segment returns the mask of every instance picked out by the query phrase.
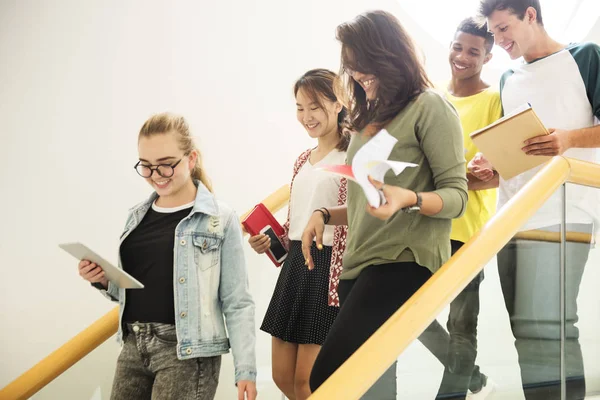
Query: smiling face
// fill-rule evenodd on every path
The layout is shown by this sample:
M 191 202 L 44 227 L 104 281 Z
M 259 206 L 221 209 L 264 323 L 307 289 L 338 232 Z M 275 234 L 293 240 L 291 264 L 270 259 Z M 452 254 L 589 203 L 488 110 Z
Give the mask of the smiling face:
M 158 171 L 154 170 L 149 177 L 144 179 L 150 184 L 160 197 L 175 197 L 191 180 L 191 172 L 196 162 L 197 152 L 193 151 L 187 155 L 181 150 L 175 132 L 161 133 L 140 137 L 138 144 L 139 159 L 141 168 L 150 167 L 158 167 Z M 160 176 L 159 171 L 164 174 L 168 176 Z M 147 176 L 148 170 L 143 175 Z M 172 169 L 168 166 L 174 166 Z
M 377 99 L 377 94 L 380 82 L 378 78 L 373 74 L 361 71 L 357 65 L 362 65 L 365 63 L 358 63 L 352 50 L 346 47 L 342 48 L 344 64 L 343 67 L 346 72 L 352 79 L 355 82 L 360 86 L 365 93 L 366 99 L 370 101 Z
M 461 80 L 471 78 L 480 74 L 483 67 L 491 58 L 492 54 L 487 52 L 486 47 L 485 38 L 460 31 L 457 32 L 453 41 L 450 46 L 449 59 L 453 78 Z
M 495 10 L 487 19 L 487 23 L 490 31 L 494 34 L 495 44 L 503 48 L 513 60 L 523 57 L 527 58 L 527 55 L 536 43 L 537 31 L 540 27 L 537 21 L 537 13 L 533 7 L 529 7 L 526 11 L 522 21 L 520 18 L 509 9 L 505 10 Z
M 319 138 L 337 132 L 338 122 L 337 124 L 338 115 L 341 110 L 341 105 L 337 102 L 333 102 L 326 99 L 320 99 L 321 107 L 313 98 L 309 96 L 303 88 L 300 88 L 296 95 L 297 118 L 312 138 Z
M 367 99 L 370 101 L 377 99 L 377 91 L 379 87 L 379 82 L 378 78 L 374 75 L 370 74 L 365 74 L 357 71 L 353 71 L 350 75 L 354 81 L 358 83 L 364 91 Z

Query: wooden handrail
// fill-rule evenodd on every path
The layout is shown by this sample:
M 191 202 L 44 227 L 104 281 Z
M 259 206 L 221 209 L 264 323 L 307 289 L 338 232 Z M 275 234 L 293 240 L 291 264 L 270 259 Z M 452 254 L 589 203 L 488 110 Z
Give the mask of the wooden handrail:
M 567 182 L 600 188 L 600 165 L 559 157 L 554 158 L 501 210 L 414 295 L 384 324 L 310 397 L 314 400 L 358 399 L 397 358 L 400 354 L 483 268 L 512 236 L 527 240 L 558 241 L 556 233 L 536 231 L 515 232 L 563 183 Z M 118 323 L 118 308 L 115 308 L 0 391 L 0 400 L 18 400 L 30 397 L 102 343 L 116 332 Z M 273 213 L 287 204 L 290 189 L 286 184 L 262 201 Z M 590 243 L 590 235 L 568 232 L 567 241 Z
M 517 233 L 514 237 L 515 239 L 519 239 L 531 241 L 535 241 L 550 242 L 559 243 L 561 240 L 561 236 L 560 232 L 552 232 L 537 230 L 530 230 L 528 231 L 522 231 Z M 587 233 L 577 232 L 572 232 L 568 231 L 566 234 L 566 242 L 583 243 L 592 243 L 592 235 Z
M 558 156 L 550 160 L 518 194 L 514 197 L 484 226 L 480 232 L 467 243 L 437 272 L 395 313 L 341 366 L 319 388 L 310 398 L 312 400 L 359 399 L 397 358 L 484 267 L 509 240 L 514 237 L 518 230 L 547 200 L 563 183 L 568 182 L 600 188 L 600 165 L 573 160 Z
M 600 171 L 597 164 L 569 158 L 568 161 L 571 169 L 569 177 L 568 182 L 580 185 L 591 186 L 589 187 L 600 188 Z
M 0 400 L 19 400 L 26 399 L 32 396 L 112 336 L 117 332 L 120 308 L 116 307 L 74 337 L 5 387 L 0 392 Z M 274 214 L 286 205 L 289 198 L 289 185 L 284 185 L 263 200 L 263 204 Z M 246 213 L 240 218 L 240 222 L 248 214 Z
M 280 187 L 279 189 L 272 193 L 266 198 L 262 202 L 263 205 L 273 213 L 274 213 L 284 207 L 287 203 L 289 199 L 290 193 L 290 188 L 287 184 Z M 249 210 L 240 217 L 240 221 L 244 221 L 245 217 L 253 210 Z
M 112 336 L 117 332 L 119 316 L 119 308 L 115 307 L 110 311 L 31 368 L 0 391 L 0 399 L 5 400 L 27 399 L 33 395 Z

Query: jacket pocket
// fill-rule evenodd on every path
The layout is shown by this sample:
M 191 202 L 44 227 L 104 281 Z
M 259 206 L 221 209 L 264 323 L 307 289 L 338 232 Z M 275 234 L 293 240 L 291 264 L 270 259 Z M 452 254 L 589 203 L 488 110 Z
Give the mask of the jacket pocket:
M 193 239 L 195 258 L 196 263 L 198 268 L 204 271 L 217 265 L 219 261 L 221 239 L 212 236 L 196 235 Z

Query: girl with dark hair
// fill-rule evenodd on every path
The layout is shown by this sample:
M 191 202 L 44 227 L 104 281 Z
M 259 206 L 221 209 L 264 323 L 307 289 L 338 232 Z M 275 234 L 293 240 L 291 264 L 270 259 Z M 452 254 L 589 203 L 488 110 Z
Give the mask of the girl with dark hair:
M 348 225 L 348 237 L 343 262 L 344 268 L 338 289 L 342 306 L 317 358 L 310 379 L 311 390 L 315 390 L 442 266 L 450 256 L 450 238 L 451 220 L 464 212 L 467 201 L 467 185 L 462 134 L 459 119 L 451 105 L 440 95 L 430 89 L 430 83 L 410 37 L 395 17 L 382 11 L 364 13 L 337 28 L 337 38 L 342 44 L 342 68 L 348 85 L 351 123 L 360 133 L 353 134 L 348 150 L 347 163 L 351 164 L 358 150 L 384 127 L 397 141 L 388 159 L 419 164 L 396 176 L 390 173 L 385 176 L 385 184 L 373 181 L 375 187 L 382 190 L 387 202 L 376 209 L 369 206 L 361 188 L 354 182 L 349 183 L 347 205 L 325 209 L 312 215 L 302 237 L 303 253 L 309 269 L 320 269 L 315 265 L 310 247 L 315 237 L 318 248 L 323 231 L 331 225 Z M 395 369 L 391 368 L 362 399 L 396 399 Z
M 346 194 L 346 180 L 317 170 L 321 164 L 344 164 L 349 137 L 346 109 L 336 95 L 338 80 L 336 73 L 323 69 L 315 69 L 305 73 L 294 85 L 298 119 L 310 136 L 318 141 L 317 147 L 303 152 L 296 161 L 292 179 L 288 218 L 284 226 L 285 233 L 281 240 L 287 245 L 289 252 L 280 274 L 261 329 L 272 335 L 272 371 L 274 381 L 288 399 L 303 400 L 310 396 L 309 377 L 314 361 L 339 309 L 337 290 L 345 242 L 346 226 L 329 227 L 325 229 L 317 251 L 315 243 L 308 245 L 318 267 L 314 272 L 306 270 L 300 242 L 303 230 L 315 209 L 322 206 L 333 207 L 345 204 Z M 270 246 L 270 238 L 265 235 L 255 235 L 248 242 L 257 253 L 264 253 Z

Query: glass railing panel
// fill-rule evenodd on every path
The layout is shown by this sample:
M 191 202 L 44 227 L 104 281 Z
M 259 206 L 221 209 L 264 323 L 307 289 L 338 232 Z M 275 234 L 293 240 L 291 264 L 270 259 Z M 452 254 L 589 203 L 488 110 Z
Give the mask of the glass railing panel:
M 484 267 L 484 280 L 472 282 L 436 319 L 437 323 L 431 326 L 399 357 L 396 369 L 396 399 L 464 399 L 468 394 L 469 398 L 518 399 L 560 399 L 561 388 L 560 363 L 561 338 L 560 333 L 560 243 L 541 240 L 528 232 L 518 234 Z M 555 236 L 560 237 L 562 196 L 562 190 L 558 190 L 550 201 L 553 207 L 545 207 L 542 212 L 535 215 L 524 225 L 523 230 L 539 229 L 556 232 Z M 448 335 L 448 327 L 453 333 Z
M 507 311 L 503 298 L 496 259 L 495 257 L 483 270 L 484 279 L 478 283 L 476 279 L 456 298 L 451 307 L 447 306 L 437 317 L 435 322 L 422 334 L 419 341 L 412 344 L 398 359 L 397 376 L 398 399 L 444 399 L 463 398 L 467 394 L 471 396 L 476 393 L 483 398 L 493 393 L 493 399 L 522 399 L 521 379 L 518 366 L 518 357 Z M 479 286 L 479 313 L 477 313 L 477 286 Z M 448 328 L 452 329 L 452 337 L 448 333 Z M 448 319 L 452 308 L 452 320 Z M 445 369 L 444 364 L 451 364 Z
M 566 184 L 566 228 L 564 282 L 564 300 L 565 306 L 564 317 L 564 371 L 566 383 L 566 400 L 580 398 L 585 394 L 589 397 L 600 394 L 600 337 L 598 333 L 600 329 L 600 292 L 597 287 L 600 280 L 600 251 L 597 244 L 597 237 L 600 202 L 600 190 L 575 184 Z

